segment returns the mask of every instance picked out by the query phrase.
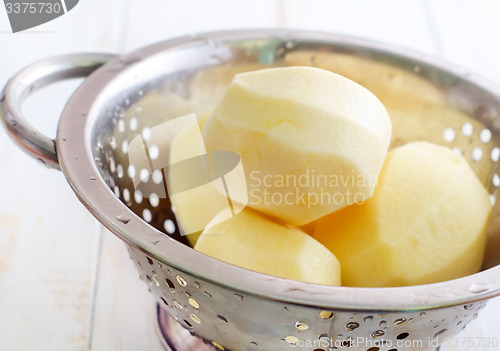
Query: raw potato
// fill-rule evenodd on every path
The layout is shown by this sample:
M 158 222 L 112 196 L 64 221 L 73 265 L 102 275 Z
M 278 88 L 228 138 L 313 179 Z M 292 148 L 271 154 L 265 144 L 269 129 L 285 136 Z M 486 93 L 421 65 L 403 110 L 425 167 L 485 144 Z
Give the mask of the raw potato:
M 170 198 L 176 218 L 182 232 L 186 237 L 191 246 L 194 246 L 203 229 L 220 212 L 224 209 L 232 210 L 237 214 L 245 207 L 236 200 L 246 198 L 246 194 L 240 194 L 244 189 L 244 178 L 242 173 L 239 180 L 233 177 L 238 175 L 238 169 L 233 169 L 230 173 L 225 175 L 226 186 L 232 195 L 231 202 L 226 194 L 220 181 L 211 179 L 205 183 L 185 191 L 177 192 L 178 188 L 184 188 L 190 177 L 186 172 L 175 172 L 171 166 L 207 153 L 201 135 L 201 130 L 206 121 L 208 115 L 204 115 L 188 124 L 176 134 L 170 145 L 168 175 L 169 182 L 168 186 Z M 195 177 L 200 175 L 195 173 Z M 247 201 L 243 199 L 243 203 Z
M 218 217 L 227 215 L 222 212 L 213 220 L 217 223 L 222 222 L 214 226 L 208 225 L 196 243 L 195 249 L 210 256 L 235 265 L 259 272 L 279 277 L 312 283 L 328 285 L 341 285 L 339 261 L 330 251 L 310 236 L 296 228 L 284 226 L 274 222 L 256 211 L 247 208 L 227 221 L 218 221 Z
M 335 254 L 341 263 L 343 284 L 347 286 L 370 287 L 382 287 L 416 285 L 445 281 L 476 273 L 481 267 L 485 246 L 487 228 L 491 211 L 491 206 L 487 192 L 463 157 L 455 154 L 448 148 L 425 142 L 413 142 L 392 150 L 388 154 L 373 197 L 362 204 L 356 204 L 327 216 L 317 221 L 314 236 Z
M 328 71 L 310 67 L 281 67 L 239 74 L 235 76 L 224 97 L 206 122 L 203 134 L 207 150 L 225 150 L 235 152 L 241 156 L 247 184 L 249 206 L 294 225 L 303 225 L 334 211 L 372 196 L 376 181 L 386 155 L 391 133 L 391 122 L 383 105 L 372 93 L 348 79 Z
M 220 210 L 216 209 L 227 205 L 227 199 L 218 192 L 212 187 L 203 187 L 194 192 L 187 193 L 182 196 L 172 196 L 170 197 L 175 213 L 177 221 L 183 233 L 187 234 L 186 238 L 193 247 L 203 228 Z M 180 131 L 174 138 L 170 146 L 170 164 L 176 163 L 191 157 L 190 152 L 197 150 L 205 151 L 200 135 L 202 129 L 209 115 L 204 115 L 199 118 L 197 123 L 190 124 Z M 215 205 L 210 207 L 206 200 L 210 200 Z M 169 178 L 173 176 L 169 173 Z

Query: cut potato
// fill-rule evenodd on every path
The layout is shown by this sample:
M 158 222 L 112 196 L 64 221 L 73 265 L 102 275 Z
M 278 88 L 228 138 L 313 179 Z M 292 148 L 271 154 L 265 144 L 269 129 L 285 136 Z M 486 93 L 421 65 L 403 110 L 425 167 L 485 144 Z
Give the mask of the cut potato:
M 480 269 L 483 258 L 491 206 L 487 192 L 463 157 L 444 147 L 425 142 L 414 142 L 392 150 L 388 154 L 373 197 L 362 204 L 356 204 L 324 217 L 316 222 L 314 237 L 334 253 L 342 265 L 342 277 L 344 285 L 363 287 L 382 287 L 416 285 L 444 281 L 476 273 Z
M 226 197 L 217 192 L 213 186 L 202 187 L 194 191 L 186 192 L 180 196 L 171 195 L 170 198 L 178 224 L 182 232 L 187 235 L 187 239 L 191 246 L 195 244 L 197 239 L 206 225 L 224 206 L 228 206 Z M 170 145 L 170 164 L 174 164 L 198 155 L 206 153 L 201 136 L 201 131 L 209 115 L 207 114 L 198 118 L 198 123 L 192 123 L 187 126 L 176 134 Z M 210 202 L 214 203 L 214 206 L 210 206 Z M 169 173 L 169 179 L 173 176 Z
M 220 213 L 214 218 L 215 225 L 209 224 L 197 241 L 195 249 L 210 256 L 235 265 L 259 272 L 279 277 L 312 283 L 328 285 L 340 285 L 341 281 L 339 262 L 333 254 L 315 239 L 296 228 L 284 226 L 249 208 L 246 208 L 236 216 L 224 221 L 228 217 L 227 210 Z
M 328 71 L 310 67 L 281 67 L 240 74 L 236 75 L 222 100 L 207 120 L 203 132 L 205 143 L 208 150 L 225 150 L 234 152 L 241 156 L 247 184 L 249 206 L 293 225 L 304 225 L 333 211 L 371 197 L 386 154 L 391 135 L 391 123 L 385 108 L 375 96 L 364 88 L 348 79 Z
M 245 207 L 237 201 L 246 202 L 246 195 L 244 177 L 241 165 L 232 169 L 221 177 L 214 179 L 210 173 L 210 168 L 204 161 L 209 161 L 208 157 L 202 158 L 207 155 L 200 131 L 209 115 L 205 115 L 193 120 L 177 133 L 171 142 L 169 151 L 168 186 L 169 195 L 177 221 L 183 235 L 187 235 L 187 239 L 191 246 L 195 245 L 197 239 L 208 223 L 220 212 L 225 209 L 231 210 L 235 215 Z M 195 184 L 199 186 L 190 187 L 189 184 Z M 190 162 L 189 167 L 185 167 L 187 162 Z

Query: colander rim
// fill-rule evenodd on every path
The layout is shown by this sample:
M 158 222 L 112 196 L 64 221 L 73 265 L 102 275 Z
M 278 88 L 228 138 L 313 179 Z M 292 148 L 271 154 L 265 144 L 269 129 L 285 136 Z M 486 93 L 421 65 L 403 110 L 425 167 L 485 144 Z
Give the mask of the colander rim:
M 169 265 L 197 279 L 226 287 L 238 292 L 299 305 L 338 310 L 381 311 L 403 311 L 429 309 L 464 304 L 500 295 L 500 265 L 463 278 L 427 285 L 389 288 L 369 288 L 341 287 L 318 285 L 284 279 L 251 271 L 214 259 L 196 251 L 154 228 L 132 212 L 109 188 L 101 177 L 94 163 L 90 142 L 91 132 L 99 111 L 113 94 L 113 83 L 120 77 L 133 74 L 134 68 L 155 56 L 165 54 L 185 46 L 198 45 L 211 41 L 219 42 L 254 39 L 312 40 L 353 46 L 409 59 L 420 65 L 425 64 L 454 75 L 473 85 L 500 97 L 500 89 L 493 84 L 473 74 L 467 73 L 453 65 L 422 54 L 365 39 L 329 33 L 298 30 L 268 29 L 250 29 L 212 32 L 186 36 L 168 40 L 139 49 L 110 61 L 87 78 L 72 96 L 63 111 L 57 131 L 56 146 L 61 169 L 76 195 L 88 210 L 108 229 L 129 244 L 162 263 Z M 127 217 L 128 222 L 117 220 L 123 216 Z

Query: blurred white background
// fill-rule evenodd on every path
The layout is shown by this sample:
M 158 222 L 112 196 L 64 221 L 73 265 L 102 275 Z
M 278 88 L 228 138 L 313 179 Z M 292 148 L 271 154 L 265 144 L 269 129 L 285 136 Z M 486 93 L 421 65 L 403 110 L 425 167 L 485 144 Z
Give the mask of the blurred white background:
M 44 168 L 17 149 L 3 130 L 0 134 L 0 285 L 0 351 L 40 350 L 162 350 L 154 331 L 154 305 L 145 285 L 141 282 L 121 242 L 101 227 L 79 203 L 60 173 Z M 448 61 L 500 84 L 500 0 L 405 0 L 357 0 L 351 1 L 329 0 L 261 0 L 245 1 L 223 0 L 80 0 L 78 6 L 67 14 L 49 23 L 12 35 L 4 7 L 0 4 L 0 85 L 26 65 L 47 56 L 78 52 L 104 52 L 121 53 L 171 37 L 205 31 L 240 28 L 273 27 L 316 30 L 361 37 L 387 43 Z M 25 110 L 30 121 L 43 132 L 54 137 L 59 113 L 77 83 L 71 82 L 56 85 L 38 93 L 27 104 Z M 500 337 L 500 304 L 498 299 L 491 302 L 479 317 L 461 335 L 477 337 Z M 494 347 L 480 348 L 476 350 L 500 350 Z M 466 346 L 455 350 L 469 350 Z

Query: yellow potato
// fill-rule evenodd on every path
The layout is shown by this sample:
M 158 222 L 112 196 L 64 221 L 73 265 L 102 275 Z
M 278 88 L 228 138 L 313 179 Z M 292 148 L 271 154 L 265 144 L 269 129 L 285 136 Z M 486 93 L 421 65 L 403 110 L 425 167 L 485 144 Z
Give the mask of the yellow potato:
M 222 100 L 208 119 L 203 130 L 203 136 L 208 150 L 226 150 L 240 154 L 247 183 L 249 206 L 289 223 L 298 226 L 308 223 L 331 212 L 372 196 L 376 181 L 384 160 L 390 140 L 391 123 L 385 108 L 375 96 L 357 83 L 331 72 L 311 67 L 282 67 L 249 72 L 236 75 Z
M 215 225 L 208 225 L 199 238 L 195 246 L 196 250 L 226 262 L 255 271 L 279 277 L 312 283 L 328 285 L 340 285 L 341 281 L 339 262 L 332 253 L 312 237 L 296 228 L 285 226 L 277 223 L 262 214 L 249 208 L 245 208 L 241 213 L 225 221 L 221 221 L 219 217 L 228 218 L 227 214 L 223 211 L 214 218 Z
M 187 240 L 193 247 L 201 232 L 212 219 L 220 212 L 225 209 L 231 210 L 237 215 L 245 206 L 237 201 L 245 202 L 246 195 L 243 171 L 238 168 L 233 169 L 224 176 L 225 186 L 230 194 L 226 192 L 221 178 L 215 179 L 209 175 L 210 171 L 207 167 L 203 167 L 201 157 L 207 154 L 200 131 L 209 115 L 204 115 L 188 124 L 175 135 L 169 147 L 168 187 L 169 195 L 178 224 L 182 234 L 187 236 Z M 187 171 L 185 166 L 181 171 L 175 166 L 192 159 L 201 160 L 191 164 L 191 171 Z M 187 186 L 198 178 L 207 180 L 199 182 L 195 187 Z M 201 167 L 192 167 L 197 165 Z
M 324 217 L 316 222 L 314 237 L 332 251 L 341 263 L 343 284 L 348 286 L 371 287 L 381 287 L 415 285 L 445 281 L 475 273 L 480 269 L 484 254 L 487 228 L 491 211 L 491 206 L 487 192 L 463 157 L 454 153 L 448 148 L 425 142 L 413 142 L 392 150 L 387 155 L 374 195 L 363 204 L 355 204 Z

